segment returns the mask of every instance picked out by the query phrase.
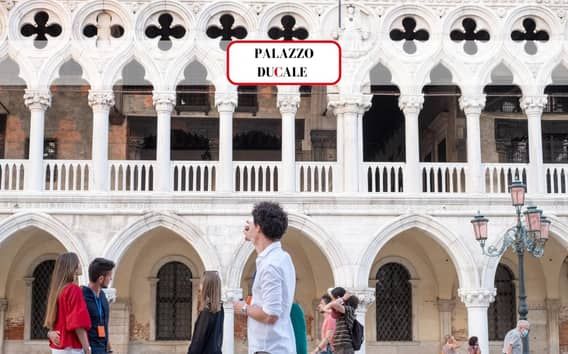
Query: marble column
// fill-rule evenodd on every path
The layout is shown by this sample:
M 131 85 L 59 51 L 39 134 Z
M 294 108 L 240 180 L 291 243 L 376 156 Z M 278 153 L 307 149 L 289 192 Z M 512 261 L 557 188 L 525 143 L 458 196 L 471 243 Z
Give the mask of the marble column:
M 459 100 L 460 107 L 464 110 L 466 117 L 467 143 L 467 158 L 468 170 L 466 182 L 466 191 L 469 193 L 484 193 L 484 183 L 482 167 L 480 120 L 480 116 L 485 104 L 486 98 L 484 94 L 478 96 L 462 96 Z
M 115 105 L 113 91 L 105 91 L 89 90 L 88 102 L 92 109 L 93 113 L 92 156 L 92 173 L 93 179 L 91 187 L 93 191 L 100 192 L 105 192 L 109 190 L 108 146 L 109 132 L 109 117 L 110 109 Z
M 540 96 L 525 96 L 520 99 L 520 104 L 527 117 L 528 123 L 529 165 L 527 193 L 546 193 L 545 179 L 545 175 L 543 159 L 542 132 L 541 120 L 544 107 L 547 102 L 547 95 Z
M 405 147 L 406 165 L 404 173 L 404 192 L 412 194 L 422 193 L 422 175 L 419 164 L 420 162 L 420 145 L 419 122 L 418 118 L 424 102 L 424 95 L 401 95 L 399 99 L 399 106 L 405 117 Z
M 24 314 L 24 341 L 28 341 L 31 340 L 31 323 L 32 303 L 33 287 L 33 283 L 35 279 L 34 277 L 24 277 L 23 279 L 25 283 L 25 296 L 24 303 L 25 301 Z
M 338 163 L 341 165 L 343 186 L 342 191 L 349 193 L 354 193 L 359 192 L 359 187 L 361 184 L 360 176 L 361 164 L 363 162 L 362 149 L 362 145 L 359 141 L 363 135 L 359 131 L 362 127 L 361 121 L 363 115 L 371 106 L 372 95 L 357 95 L 353 96 L 340 97 L 337 101 L 332 101 L 328 104 L 334 111 L 337 118 L 338 125 L 337 132 L 338 136 L 337 140 L 338 158 Z
M 439 313 L 440 321 L 440 341 L 443 342 L 446 335 L 452 335 L 452 314 L 455 307 L 455 301 L 451 299 L 438 299 L 437 304 Z
M 44 134 L 45 114 L 46 110 L 51 106 L 51 93 L 47 90 L 26 90 L 24 96 L 24 102 L 30 111 L 29 157 L 28 171 L 26 171 L 25 178 L 26 189 L 29 191 L 42 191 L 44 182 L 43 177 Z
M 234 289 L 224 289 L 223 296 L 224 319 L 223 330 L 224 331 L 223 338 L 223 353 L 233 354 L 235 351 L 235 317 L 233 305 L 233 302 L 242 299 L 243 295 L 243 291 L 239 287 Z
M 561 299 L 546 299 L 547 322 L 548 344 L 548 354 L 560 354 L 560 349 L 559 328 L 560 324 L 559 317 L 561 305 Z
M 231 193 L 234 189 L 233 185 L 234 181 L 233 172 L 233 115 L 238 102 L 238 98 L 236 94 L 232 94 L 216 95 L 216 104 L 219 115 L 219 168 L 217 176 L 217 191 Z
M 375 288 L 363 288 L 361 289 L 350 289 L 349 292 L 357 296 L 359 300 L 359 304 L 357 310 L 355 311 L 358 322 L 365 327 L 366 325 L 366 314 L 368 309 L 375 301 Z M 356 353 L 366 354 L 366 343 L 365 339 L 360 350 Z M 365 335 L 364 340 L 366 337 L 366 330 L 364 330 Z
M 8 302 L 6 298 L 0 298 L 0 353 L 4 353 L 4 334 L 6 318 L 6 314 Z
M 300 102 L 300 93 L 278 93 L 277 104 L 282 116 L 282 139 L 281 148 L 282 172 L 279 176 L 282 183 L 282 189 L 279 191 L 288 192 L 295 192 L 296 188 L 296 178 L 295 133 L 295 118 Z
M 157 183 L 154 184 L 154 190 L 161 192 L 171 192 L 171 113 L 175 107 L 176 97 L 176 93 L 168 91 L 153 91 L 153 101 L 155 109 L 157 113 L 157 128 L 156 151 L 156 170 L 153 175 L 157 176 Z
M 482 353 L 489 353 L 489 349 L 488 316 L 487 311 L 490 303 L 494 301 L 496 294 L 496 289 L 487 289 L 483 288 L 475 289 L 458 289 L 458 293 L 462 301 L 466 305 L 468 316 L 468 336 L 478 336 L 480 348 Z

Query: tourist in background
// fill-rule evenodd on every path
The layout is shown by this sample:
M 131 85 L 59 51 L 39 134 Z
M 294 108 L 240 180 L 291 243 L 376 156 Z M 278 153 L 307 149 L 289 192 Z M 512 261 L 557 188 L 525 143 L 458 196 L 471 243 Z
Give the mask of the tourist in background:
M 478 337 L 474 336 L 473 336 L 469 338 L 468 345 L 469 343 L 468 350 L 468 354 L 481 354 L 481 352 L 478 341 Z
M 318 310 L 324 317 L 321 327 L 321 339 L 317 347 L 313 350 L 311 354 L 329 354 L 333 353 L 333 337 L 335 332 L 336 326 L 336 320 L 332 317 L 330 309 L 326 310 L 326 306 L 332 301 L 331 295 L 325 294 L 320 298 L 320 302 L 318 306 Z
M 304 312 L 300 304 L 295 301 L 292 305 L 291 312 L 291 316 L 292 326 L 293 326 L 296 345 L 296 354 L 307 354 L 307 333 L 306 328 L 305 317 Z
M 200 285 L 200 305 L 199 314 L 195 326 L 190 346 L 188 350 L 188 354 L 222 354 L 224 312 L 221 300 L 221 281 L 217 271 L 206 271 L 203 275 L 203 279 Z
M 517 327 L 509 331 L 506 335 L 504 339 L 503 354 L 523 354 L 523 346 L 522 339 L 528 335 L 530 329 L 530 325 L 528 321 L 524 320 L 518 320 Z
M 454 337 L 450 335 L 446 335 L 445 338 L 445 343 L 443 347 L 442 348 L 442 354 L 456 354 L 457 352 L 457 348 L 458 348 L 462 345 L 456 341 Z

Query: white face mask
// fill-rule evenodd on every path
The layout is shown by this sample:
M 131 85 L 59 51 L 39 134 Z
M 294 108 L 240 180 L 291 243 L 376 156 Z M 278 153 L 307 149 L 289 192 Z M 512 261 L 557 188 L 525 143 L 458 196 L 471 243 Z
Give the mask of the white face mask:
M 529 332 L 529 330 L 525 329 L 521 329 L 520 331 L 521 337 L 527 337 Z

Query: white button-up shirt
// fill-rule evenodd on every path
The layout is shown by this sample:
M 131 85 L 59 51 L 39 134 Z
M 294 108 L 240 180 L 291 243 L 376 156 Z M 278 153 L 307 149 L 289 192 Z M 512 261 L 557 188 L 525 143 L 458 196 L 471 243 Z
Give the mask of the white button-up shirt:
M 290 354 L 296 352 L 295 339 L 290 314 L 295 292 L 296 275 L 293 263 L 289 254 L 282 249 L 280 242 L 274 242 L 259 254 L 256 260 L 256 273 L 252 290 L 252 305 L 261 307 L 266 314 L 279 317 L 274 325 L 260 323 L 249 316 L 248 321 L 248 334 L 249 354 L 259 351 L 263 351 L 273 354 Z

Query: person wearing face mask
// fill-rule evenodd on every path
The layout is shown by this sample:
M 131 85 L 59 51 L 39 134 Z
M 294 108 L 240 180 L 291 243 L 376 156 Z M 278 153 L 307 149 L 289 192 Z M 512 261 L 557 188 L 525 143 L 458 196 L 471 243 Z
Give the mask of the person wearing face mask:
M 529 332 L 530 326 L 529 322 L 525 320 L 518 320 L 517 327 L 509 331 L 506 335 L 504 340 L 503 353 L 506 354 L 523 354 L 523 348 L 522 339 L 527 336 Z

